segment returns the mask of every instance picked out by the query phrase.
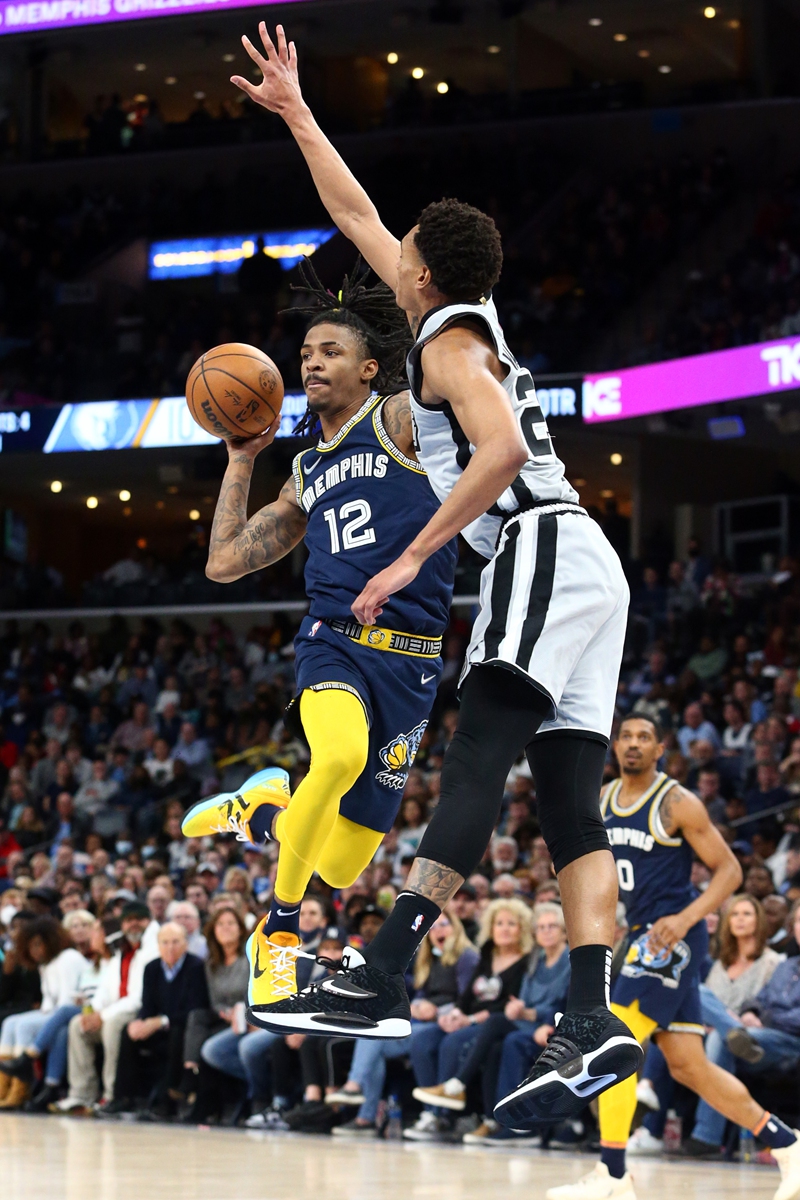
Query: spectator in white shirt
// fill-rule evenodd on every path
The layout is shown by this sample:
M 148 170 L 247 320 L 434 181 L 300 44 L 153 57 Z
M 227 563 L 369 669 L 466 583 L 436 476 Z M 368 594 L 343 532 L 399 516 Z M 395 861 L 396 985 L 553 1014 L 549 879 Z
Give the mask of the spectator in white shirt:
M 151 754 L 145 759 L 143 764 L 153 783 L 160 787 L 172 782 L 174 775 L 174 762 L 170 754 L 170 747 L 165 738 L 156 738 L 153 745 Z
M 92 764 L 92 774 L 90 779 L 81 786 L 75 794 L 74 801 L 77 813 L 81 816 L 93 816 L 108 804 L 119 791 L 119 784 L 108 778 L 108 768 L 104 759 L 98 758 Z

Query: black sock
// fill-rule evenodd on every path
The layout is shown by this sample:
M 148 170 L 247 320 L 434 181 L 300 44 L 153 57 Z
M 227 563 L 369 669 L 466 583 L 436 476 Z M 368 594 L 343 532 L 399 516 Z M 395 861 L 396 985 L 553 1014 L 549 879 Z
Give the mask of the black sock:
M 611 1177 L 617 1179 L 622 1179 L 626 1173 L 626 1153 L 624 1148 L 614 1148 L 602 1146 L 601 1151 L 601 1160 L 606 1166 Z
M 566 1008 L 566 1012 L 600 1006 L 609 1007 L 610 1001 L 609 990 L 612 952 L 609 947 L 602 945 L 585 945 L 570 951 L 570 962 L 571 972 L 568 998 Z
M 271 830 L 275 818 L 280 812 L 285 811 L 283 807 L 266 803 L 258 806 L 248 821 L 251 840 L 254 845 L 262 845 L 265 841 L 272 840 Z
M 441 913 L 441 909 L 431 900 L 412 892 L 401 892 L 389 916 L 364 952 L 364 956 L 370 965 L 390 975 L 404 973 L 414 954 L 428 932 Z
M 299 936 L 299 923 L 300 903 L 291 904 L 282 902 L 275 894 L 272 901 L 265 928 L 265 932 L 268 937 L 277 932 L 291 933 Z

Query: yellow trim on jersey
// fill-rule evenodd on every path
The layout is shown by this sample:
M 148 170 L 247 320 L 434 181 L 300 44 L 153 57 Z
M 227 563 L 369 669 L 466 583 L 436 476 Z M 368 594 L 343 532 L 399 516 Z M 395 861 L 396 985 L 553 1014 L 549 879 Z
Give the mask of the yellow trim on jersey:
M 423 475 L 427 474 L 422 466 L 416 461 L 408 458 L 395 445 L 386 431 L 381 416 L 383 404 L 373 412 L 373 427 L 379 442 L 389 455 L 401 465 L 414 472 Z
M 329 442 L 319 441 L 315 449 L 319 452 L 324 453 L 332 451 L 338 447 L 353 427 L 369 414 L 372 410 L 384 398 L 379 395 L 371 394 L 361 407 L 342 427 Z
M 648 819 L 648 826 L 652 835 L 658 844 L 669 847 L 680 847 L 683 843 L 683 837 L 669 837 L 666 832 L 661 821 L 660 814 L 661 805 L 665 797 L 677 784 L 677 780 L 668 780 L 668 786 L 664 787 L 652 803 Z
M 685 1034 L 696 1034 L 704 1038 L 706 1032 L 705 1027 L 697 1023 L 681 1022 L 671 1022 L 665 1029 L 661 1029 L 661 1032 Z
M 614 795 L 609 797 L 611 810 L 615 816 L 623 819 L 637 813 L 646 803 L 652 799 L 658 790 L 669 777 L 663 772 L 658 772 L 653 783 L 633 805 L 622 808 L 617 807 L 616 800 L 623 783 L 619 780 L 619 787 Z
M 607 788 L 605 794 L 602 798 L 600 804 L 601 816 L 605 822 L 607 815 L 607 810 L 612 794 L 617 794 L 621 788 L 622 782 L 621 777 L 610 783 Z
M 296 496 L 296 500 L 298 507 L 302 507 L 303 479 L 301 458 L 306 451 L 302 450 L 295 457 L 292 464 L 292 471 L 294 478 Z

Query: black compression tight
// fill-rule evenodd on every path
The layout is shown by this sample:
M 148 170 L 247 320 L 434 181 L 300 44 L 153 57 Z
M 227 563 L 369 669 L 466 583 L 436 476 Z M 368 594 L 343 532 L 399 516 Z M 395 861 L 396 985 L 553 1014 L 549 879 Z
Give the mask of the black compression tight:
M 542 722 L 553 714 L 550 699 L 513 671 L 493 665 L 478 665 L 472 668 L 464 683 L 457 731 L 445 756 L 442 770 L 440 800 L 418 849 L 417 856 L 440 864 L 467 878 L 475 870 L 486 849 L 499 816 L 508 771 L 526 748 L 536 787 L 539 821 L 557 872 L 586 853 L 610 848 L 599 810 L 599 794 L 606 751 L 605 740 L 595 734 L 562 730 L 544 734 L 530 744 Z

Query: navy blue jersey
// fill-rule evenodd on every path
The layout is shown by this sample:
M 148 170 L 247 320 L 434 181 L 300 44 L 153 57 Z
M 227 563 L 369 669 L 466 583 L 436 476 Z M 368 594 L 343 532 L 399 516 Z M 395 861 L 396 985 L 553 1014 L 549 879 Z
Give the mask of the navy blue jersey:
M 371 578 L 399 557 L 440 507 L 422 467 L 399 451 L 383 428 L 381 414 L 385 397 L 372 395 L 332 439 L 297 455 L 292 466 L 298 503 L 309 518 L 305 539 L 308 552 L 305 579 L 312 618 L 353 620 L 351 605 Z M 382 627 L 403 632 L 440 636 L 448 625 L 457 550 L 455 538 L 424 562 L 415 580 L 388 600 L 379 621 Z
M 601 810 L 616 863 L 619 881 L 619 895 L 625 906 L 629 925 L 634 934 L 641 928 L 646 928 L 661 917 L 679 912 L 692 902 L 696 894 L 691 882 L 692 849 L 681 836 L 669 837 L 663 827 L 660 814 L 663 799 L 677 782 L 660 771 L 653 783 L 633 806 L 626 808 L 618 807 L 616 803 L 622 784 L 622 779 L 615 780 L 609 787 L 601 803 Z

